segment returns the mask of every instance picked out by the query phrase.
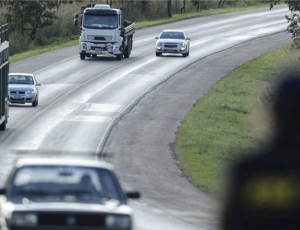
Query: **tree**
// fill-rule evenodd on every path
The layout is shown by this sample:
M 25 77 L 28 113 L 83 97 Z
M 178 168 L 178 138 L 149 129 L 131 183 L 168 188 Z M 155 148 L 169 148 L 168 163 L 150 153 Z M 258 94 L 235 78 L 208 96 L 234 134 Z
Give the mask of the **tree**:
M 185 13 L 186 5 L 186 0 L 183 0 L 183 5 L 181 9 L 180 10 L 181 14 Z
M 203 9 L 207 9 L 211 4 L 213 1 L 214 0 L 209 0 L 205 1 L 201 0 L 191 0 L 192 5 L 196 7 L 197 11 L 197 12 L 203 10 Z
M 167 0 L 167 5 L 168 17 L 172 17 L 172 0 Z
M 288 5 L 288 7 L 292 14 L 289 16 L 287 15 L 285 16 L 289 24 L 288 27 L 289 32 L 293 33 L 292 34 L 293 42 L 295 48 L 299 49 L 300 47 L 300 17 L 299 13 L 300 9 L 300 1 L 290 0 L 271 0 L 270 9 L 271 10 L 274 6 L 279 4 L 283 2 L 284 3 Z
M 47 27 L 52 25 L 55 18 L 56 11 L 59 6 L 60 1 L 45 1 L 41 0 L 31 1 L 16 0 L 12 0 L 7 2 L 7 9 L 6 18 L 12 30 L 20 31 L 21 34 L 28 37 L 28 43 L 34 40 L 39 29 L 42 28 Z

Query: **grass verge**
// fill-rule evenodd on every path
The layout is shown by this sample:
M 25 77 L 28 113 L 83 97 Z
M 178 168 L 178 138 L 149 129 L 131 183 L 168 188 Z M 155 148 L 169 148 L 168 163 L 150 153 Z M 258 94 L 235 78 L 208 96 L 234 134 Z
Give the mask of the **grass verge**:
M 156 20 L 150 21 L 137 22 L 135 28 L 140 29 L 152 26 L 168 23 L 180 20 L 203 16 L 217 14 L 226 13 L 245 10 L 253 9 L 261 7 L 265 7 L 269 5 L 269 4 L 258 3 L 252 6 L 242 7 L 228 7 L 217 9 L 213 9 L 205 10 L 198 12 L 182 14 L 174 14 L 172 18 L 164 18 Z M 10 63 L 12 63 L 23 59 L 41 54 L 47 52 L 67 47 L 72 46 L 78 45 L 78 36 L 72 36 L 65 41 L 56 43 L 48 46 L 38 47 L 34 47 L 29 51 L 11 56 L 10 57 Z
M 237 153 L 242 153 L 246 149 L 259 147 L 259 139 L 254 137 L 252 128 L 253 111 L 258 109 L 258 101 L 263 85 L 267 84 L 269 78 L 280 62 L 286 58 L 288 50 L 290 46 L 287 45 L 251 61 L 245 64 L 217 83 L 212 88 L 206 95 L 202 97 L 194 107 L 186 116 L 176 135 L 175 151 L 178 157 L 179 166 L 190 180 L 198 187 L 217 197 L 221 194 L 222 188 L 222 179 L 224 179 L 224 171 L 229 163 L 237 157 Z

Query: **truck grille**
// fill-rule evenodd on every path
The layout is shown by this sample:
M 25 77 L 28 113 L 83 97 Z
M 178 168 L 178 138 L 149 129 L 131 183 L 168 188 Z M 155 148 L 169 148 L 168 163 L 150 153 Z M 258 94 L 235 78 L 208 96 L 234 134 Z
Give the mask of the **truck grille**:
M 105 41 L 106 41 L 105 37 L 101 36 L 96 36 L 95 35 L 94 40 Z

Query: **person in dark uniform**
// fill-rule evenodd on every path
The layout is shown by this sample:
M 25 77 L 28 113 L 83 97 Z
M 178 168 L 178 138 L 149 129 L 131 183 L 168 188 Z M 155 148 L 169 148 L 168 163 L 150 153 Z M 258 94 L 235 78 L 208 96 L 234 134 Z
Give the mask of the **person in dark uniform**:
M 274 133 L 273 138 L 267 146 L 256 153 L 251 153 L 240 159 L 235 162 L 229 175 L 228 186 L 223 209 L 221 224 L 221 229 L 226 230 L 233 229 L 237 230 L 258 229 L 263 230 L 273 229 L 290 230 L 300 229 L 300 74 L 296 71 L 292 71 L 286 74 L 286 75 L 276 89 L 274 99 L 272 105 L 274 125 Z

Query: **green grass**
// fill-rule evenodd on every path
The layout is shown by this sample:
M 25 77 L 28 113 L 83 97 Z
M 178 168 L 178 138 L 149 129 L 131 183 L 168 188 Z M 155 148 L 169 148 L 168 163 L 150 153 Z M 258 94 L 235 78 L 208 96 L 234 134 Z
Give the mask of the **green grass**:
M 214 196 L 218 197 L 222 189 L 222 181 L 224 177 L 223 173 L 229 163 L 237 157 L 237 153 L 246 152 L 242 151 L 249 148 L 256 149 L 259 145 L 259 139 L 254 137 L 251 122 L 255 118 L 252 112 L 257 109 L 259 95 L 263 85 L 266 84 L 269 77 L 280 62 L 286 57 L 289 46 L 285 46 L 270 53 L 260 57 L 245 64 L 217 83 L 212 88 L 206 95 L 202 97 L 190 112 L 186 116 L 176 135 L 175 151 L 179 162 L 179 166 L 190 180 L 196 185 Z
M 168 18 L 168 17 L 155 20 L 151 21 L 137 22 L 136 25 L 137 28 L 143 28 L 156 25 L 168 23 L 181 20 L 198 17 L 210 15 L 213 15 L 225 13 L 240 11 L 254 9 L 256 8 L 269 6 L 269 4 L 267 4 L 257 3 L 256 5 L 241 7 L 227 7 L 214 9 L 210 9 L 197 12 L 182 14 L 174 14 L 172 18 Z
M 61 42 L 58 42 L 54 44 L 46 46 L 40 47 L 34 47 L 30 50 L 23 53 L 16 54 L 9 57 L 10 61 L 10 63 L 12 63 L 23 59 L 41 54 L 47 52 L 60 49 L 71 46 L 78 45 L 79 40 L 78 36 L 75 40 L 75 37 L 71 37 L 73 38 L 69 38 L 69 40 Z
M 213 9 L 205 10 L 198 12 L 182 14 L 174 14 L 172 18 L 164 18 L 156 20 L 150 21 L 136 22 L 136 29 L 140 29 L 161 24 L 163 24 L 195 17 L 217 14 L 232 12 L 246 10 L 262 7 L 268 6 L 268 4 L 257 3 L 256 5 L 244 7 L 236 7 L 232 8 L 230 7 L 217 9 Z M 78 45 L 79 34 L 78 36 L 73 36 L 69 38 L 64 41 L 53 44 L 47 46 L 39 47 L 34 47 L 29 51 L 23 53 L 17 54 L 10 56 L 10 62 L 12 63 L 23 59 L 41 54 L 47 52 L 67 47 L 71 46 Z

